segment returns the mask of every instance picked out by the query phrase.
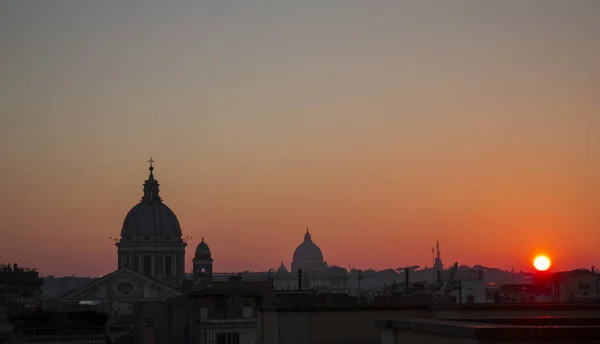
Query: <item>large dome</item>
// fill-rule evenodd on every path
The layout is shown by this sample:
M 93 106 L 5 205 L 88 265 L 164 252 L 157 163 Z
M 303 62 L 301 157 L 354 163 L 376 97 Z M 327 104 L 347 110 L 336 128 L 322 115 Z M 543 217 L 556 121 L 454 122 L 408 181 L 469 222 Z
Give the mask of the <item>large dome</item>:
M 151 237 L 155 238 L 160 237 L 164 239 L 180 238 L 182 234 L 179 222 L 176 216 L 168 206 L 161 202 L 143 202 L 136 205 L 129 211 L 124 220 L 121 235 L 122 238 L 128 238 Z
M 182 233 L 179 222 L 176 216 L 168 206 L 164 204 L 159 196 L 159 185 L 153 174 L 153 167 L 149 166 L 150 173 L 149 177 L 144 184 L 144 194 L 139 204 L 136 205 L 129 211 L 124 220 L 121 232 L 121 239 L 129 240 L 134 239 L 164 239 L 168 240 L 175 239 L 181 239 Z
M 311 236 L 307 229 L 304 240 L 296 249 L 293 255 L 293 261 L 296 262 L 316 262 L 314 261 L 323 262 L 323 255 L 321 250 L 316 244 L 312 242 Z

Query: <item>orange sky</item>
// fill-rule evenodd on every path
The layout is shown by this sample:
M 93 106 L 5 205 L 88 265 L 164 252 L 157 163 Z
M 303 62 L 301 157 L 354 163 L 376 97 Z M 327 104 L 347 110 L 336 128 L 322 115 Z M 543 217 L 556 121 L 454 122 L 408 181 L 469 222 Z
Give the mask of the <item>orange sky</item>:
M 600 2 L 580 0 L 577 7 L 559 0 L 462 2 L 418 2 L 308 1 L 300 3 L 207 4 L 192 1 L 173 6 L 160 2 L 41 2 L 8 0 L 0 4 L 0 156 L 2 163 L 0 211 L 0 261 L 36 267 L 45 275 L 102 275 L 116 268 L 116 248 L 107 237 L 118 235 L 126 212 L 140 200 L 149 156 L 153 155 L 164 202 L 176 212 L 185 235 L 191 236 L 189 253 L 203 236 L 213 251 L 216 270 L 259 270 L 289 263 L 307 225 L 329 264 L 364 268 L 394 268 L 410 264 L 431 265 L 431 247 L 439 237 L 445 263 L 477 264 L 529 270 L 535 253 L 546 252 L 559 270 L 600 264 L 598 203 L 599 199 L 600 67 Z

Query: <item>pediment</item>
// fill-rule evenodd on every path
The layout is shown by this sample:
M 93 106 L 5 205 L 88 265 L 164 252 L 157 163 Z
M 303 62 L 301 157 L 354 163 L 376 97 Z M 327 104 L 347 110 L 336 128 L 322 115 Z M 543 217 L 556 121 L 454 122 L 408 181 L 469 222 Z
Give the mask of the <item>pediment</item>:
M 97 279 L 82 287 L 69 293 L 63 297 L 63 301 L 104 301 L 108 300 L 112 301 L 125 300 L 131 301 L 136 300 L 160 300 L 182 295 L 180 291 L 129 269 L 119 269 L 109 274 Z

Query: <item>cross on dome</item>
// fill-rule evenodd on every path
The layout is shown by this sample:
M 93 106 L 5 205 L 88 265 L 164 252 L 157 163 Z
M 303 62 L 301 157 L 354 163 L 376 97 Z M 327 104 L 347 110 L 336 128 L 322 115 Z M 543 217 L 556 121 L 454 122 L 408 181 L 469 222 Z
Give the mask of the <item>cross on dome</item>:
M 147 162 L 151 165 L 149 167 L 150 175 L 150 179 L 153 179 L 153 169 L 154 171 L 153 163 L 155 162 L 151 156 L 150 158 Z

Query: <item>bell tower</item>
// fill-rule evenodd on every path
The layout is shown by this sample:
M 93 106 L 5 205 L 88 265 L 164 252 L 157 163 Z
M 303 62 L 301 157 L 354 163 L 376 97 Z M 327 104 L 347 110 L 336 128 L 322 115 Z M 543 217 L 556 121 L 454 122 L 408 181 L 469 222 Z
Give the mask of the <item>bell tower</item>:
M 210 249 L 204 241 L 204 237 L 198 245 L 196 249 L 195 256 L 193 260 L 193 269 L 194 289 L 200 289 L 212 286 L 213 262 L 214 261 L 212 258 Z

